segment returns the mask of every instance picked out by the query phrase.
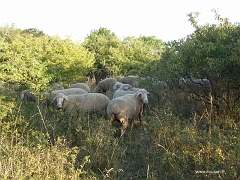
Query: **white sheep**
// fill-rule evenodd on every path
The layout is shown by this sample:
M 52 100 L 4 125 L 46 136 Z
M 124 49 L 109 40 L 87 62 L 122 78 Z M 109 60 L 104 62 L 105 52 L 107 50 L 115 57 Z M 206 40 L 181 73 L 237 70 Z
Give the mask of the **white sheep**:
M 81 88 L 85 90 L 89 93 L 90 92 L 90 88 L 88 84 L 84 83 L 76 83 L 74 84 L 73 84 L 69 87 L 72 88 Z
M 120 86 L 124 83 L 122 83 L 118 81 L 113 85 L 113 90 L 116 90 L 120 88 Z
M 191 79 L 180 78 L 179 81 L 179 85 L 180 89 L 186 90 L 197 95 L 203 96 L 207 96 L 211 90 L 211 84 L 209 80 L 207 79 L 193 79 L 189 78 Z
M 113 86 L 113 90 L 118 90 L 123 83 L 117 81 Z M 131 89 L 135 92 L 141 88 L 133 88 Z M 129 85 L 132 87 L 130 84 Z
M 21 91 L 20 96 L 21 101 L 24 102 L 36 102 L 37 101 L 37 97 L 33 94 L 34 90 L 32 89 L 29 89 Z
M 133 94 L 141 88 L 132 88 L 130 84 L 121 84 L 119 88 L 114 92 L 113 98 L 114 98 L 125 95 L 126 94 Z
M 140 120 L 140 124 L 142 125 L 142 118 L 144 109 L 144 105 L 148 105 L 148 99 L 147 95 L 151 94 L 144 89 L 139 89 L 138 91 L 133 94 L 128 94 L 112 99 L 107 107 L 107 111 L 108 119 L 109 117 L 111 123 L 115 121 L 116 121 L 122 124 L 121 131 L 121 136 L 123 135 L 128 125 L 128 122 L 131 121 L 133 127 L 133 120 L 138 119 Z
M 98 84 L 96 89 L 95 92 L 101 93 L 105 93 L 109 90 L 113 90 L 113 85 L 118 81 L 114 78 L 108 78 L 101 80 Z
M 61 93 L 58 93 L 56 96 L 57 106 L 58 108 L 68 112 L 77 113 L 81 112 L 81 110 L 84 110 L 86 112 L 104 112 L 106 115 L 106 109 L 110 101 L 110 100 L 106 95 L 99 93 L 92 93 L 73 95 L 69 95 L 67 96 Z
M 44 93 L 44 97 L 46 98 L 46 103 L 48 106 L 54 101 L 57 94 L 60 93 L 64 94 L 65 95 L 81 94 L 84 94 L 89 93 L 87 91 L 81 88 L 67 88 L 69 89 L 57 90 L 53 91 L 49 93 Z

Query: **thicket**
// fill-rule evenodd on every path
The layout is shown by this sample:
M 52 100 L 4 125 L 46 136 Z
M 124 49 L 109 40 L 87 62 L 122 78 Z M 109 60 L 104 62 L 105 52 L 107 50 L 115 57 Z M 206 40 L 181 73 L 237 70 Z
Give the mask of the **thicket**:
M 127 37 L 120 39 L 108 29 L 102 28 L 92 31 L 83 42 L 78 44 L 69 39 L 63 40 L 57 37 L 51 37 L 36 29 L 21 30 L 14 27 L 0 27 L 0 101 L 0 179 L 114 179 L 238 179 L 240 171 L 240 141 L 239 125 L 240 99 L 240 28 L 239 24 L 233 24 L 213 10 L 218 24 L 198 25 L 196 20 L 199 13 L 188 13 L 190 23 L 195 27 L 195 31 L 185 38 L 169 42 L 163 42 L 155 37 Z M 139 122 L 135 121 L 133 130 L 128 129 L 123 139 L 118 139 L 118 127 L 112 127 L 107 120 L 96 115 L 80 114 L 73 118 L 67 113 L 45 106 L 40 95 L 38 103 L 32 102 L 22 103 L 19 99 L 19 94 L 22 89 L 29 88 L 35 88 L 39 94 L 52 82 L 57 82 L 62 84 L 66 87 L 73 83 L 93 78 L 97 80 L 107 77 L 118 77 L 116 76 L 137 75 L 146 79 L 140 82 L 140 86 L 145 87 L 152 95 L 149 99 L 149 104 L 144 117 L 144 126 L 140 128 Z M 183 91 L 177 87 L 179 77 L 207 78 L 211 81 L 212 89 L 208 96 L 199 96 L 190 92 Z M 168 88 L 163 90 L 161 86 L 151 84 L 156 80 L 162 80 L 168 83 Z M 107 94 L 111 99 L 113 91 Z

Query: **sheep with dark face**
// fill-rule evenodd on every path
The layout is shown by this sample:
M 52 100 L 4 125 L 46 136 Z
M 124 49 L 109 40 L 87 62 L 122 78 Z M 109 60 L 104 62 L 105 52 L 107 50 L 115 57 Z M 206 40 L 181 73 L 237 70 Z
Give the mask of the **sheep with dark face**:
M 107 112 L 109 120 L 110 118 L 110 122 L 116 121 L 122 124 L 121 131 L 121 135 L 122 137 L 128 125 L 128 122 L 131 121 L 133 127 L 133 121 L 136 119 L 140 120 L 140 124 L 142 125 L 142 119 L 144 107 L 144 105 L 148 104 L 148 98 L 147 96 L 151 93 L 149 93 L 144 89 L 139 89 L 138 91 L 133 94 L 128 94 L 112 99 L 107 107 Z

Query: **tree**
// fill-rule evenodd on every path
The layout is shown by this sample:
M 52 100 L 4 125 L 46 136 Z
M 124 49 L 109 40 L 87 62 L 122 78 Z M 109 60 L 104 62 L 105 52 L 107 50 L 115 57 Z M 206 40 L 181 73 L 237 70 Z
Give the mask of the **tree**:
M 44 64 L 42 64 L 41 59 L 41 51 L 42 53 L 41 45 L 41 41 L 38 39 L 33 37 L 29 35 L 24 37 L 21 33 L 21 29 L 16 29 L 13 27 L 4 27 L 0 29 L 0 40 L 1 45 L 0 56 L 0 80 L 6 82 L 24 84 L 30 87 L 38 88 L 46 86 L 50 79 L 46 73 L 46 69 Z
M 124 68 L 125 72 L 125 73 L 134 74 L 145 76 L 148 76 L 153 73 L 150 69 L 149 65 L 153 63 L 152 62 L 160 59 L 163 49 L 163 41 L 159 39 L 158 39 L 154 36 L 139 36 L 138 38 L 134 37 L 126 37 L 123 42 L 126 47 L 124 53 L 126 56 L 127 62 L 126 60 Z
M 169 43 L 161 61 L 161 66 L 168 67 L 162 71 L 169 75 L 174 74 L 176 80 L 179 76 L 190 78 L 206 78 L 210 80 L 212 85 L 212 89 L 211 93 L 213 97 L 215 106 L 221 111 L 231 113 L 233 109 L 236 111 L 239 103 L 240 79 L 238 78 L 240 66 L 239 54 L 240 46 L 240 28 L 239 24 L 233 24 L 228 21 L 228 19 L 221 18 L 214 9 L 216 19 L 219 21 L 219 24 L 208 24 L 199 26 L 191 12 L 188 16 L 191 23 L 195 27 L 195 31 L 184 39 L 178 41 L 174 41 Z
M 28 29 L 24 29 L 22 32 L 22 33 L 31 34 L 36 37 L 45 36 L 46 34 L 42 31 L 35 28 L 30 28 Z
M 84 80 L 87 75 L 92 67 L 92 66 L 94 62 L 94 55 L 85 48 L 80 45 L 73 43 L 70 39 L 62 40 L 61 40 L 57 37 L 51 37 L 44 45 L 44 50 L 45 54 L 42 58 L 42 60 L 46 65 L 48 74 L 52 76 L 51 81 L 56 82 L 62 81 L 67 82 L 75 82 Z
M 83 46 L 89 50 L 90 52 L 94 53 L 95 58 L 95 62 L 91 73 L 93 77 L 95 75 L 97 79 L 101 79 L 106 77 L 108 76 L 112 76 L 118 72 L 118 68 L 113 68 L 118 62 L 114 55 L 121 44 L 121 42 L 116 35 L 109 30 L 105 28 L 100 27 L 98 30 L 93 30 L 85 39 L 83 43 Z
M 88 50 L 80 45 L 74 44 L 70 39 L 62 40 L 57 37 L 41 36 L 33 36 L 32 34 L 24 33 L 20 30 L 13 27 L 0 28 L 0 40 L 1 45 L 0 54 L 0 80 L 2 81 L 23 84 L 29 87 L 37 89 L 42 89 L 47 86 L 51 82 L 59 82 L 63 81 L 68 82 L 76 82 L 85 79 L 89 69 L 93 65 L 94 57 Z

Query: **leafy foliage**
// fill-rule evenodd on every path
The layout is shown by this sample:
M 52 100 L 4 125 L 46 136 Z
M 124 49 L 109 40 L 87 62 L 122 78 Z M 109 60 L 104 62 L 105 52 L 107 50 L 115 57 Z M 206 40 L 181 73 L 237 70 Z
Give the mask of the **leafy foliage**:
M 103 28 L 99 28 L 99 30 L 97 30 L 91 31 L 90 35 L 88 35 L 83 43 L 83 46 L 87 48 L 88 50 L 94 54 L 96 60 L 90 75 L 95 77 L 98 78 L 104 78 L 108 76 L 111 76 L 118 71 L 120 70 L 116 68 L 118 63 L 115 58 L 114 60 L 112 57 L 112 53 L 113 54 L 115 50 L 117 50 L 121 43 L 121 42 L 114 33 L 111 33 L 109 29 Z
M 237 112 L 239 104 L 239 88 L 240 80 L 238 77 L 240 65 L 239 56 L 239 52 L 240 28 L 239 24 L 232 24 L 226 19 L 221 18 L 216 11 L 214 11 L 216 19 L 220 21 L 220 25 L 212 24 L 213 25 L 208 24 L 201 26 L 199 26 L 195 18 L 196 16 L 191 13 L 188 15 L 190 21 L 196 29 L 193 33 L 184 38 L 177 41 L 167 42 L 165 46 L 165 51 L 163 52 L 161 61 L 154 61 L 146 68 L 153 70 L 155 75 L 159 78 L 168 82 L 172 89 L 178 88 L 178 81 L 180 77 L 201 79 L 205 78 L 210 80 L 212 87 L 211 94 L 213 97 L 213 103 L 218 113 L 224 112 L 224 114 L 234 115 L 233 111 Z
M 118 75 L 134 74 L 139 75 L 141 70 L 144 66 L 152 61 L 160 58 L 162 51 L 163 42 L 155 37 L 151 37 L 141 36 L 137 38 L 133 37 L 125 37 L 122 42 L 116 35 L 105 28 L 99 28 L 99 30 L 93 30 L 89 36 L 85 38 L 83 45 L 90 51 L 94 53 L 96 61 L 95 62 L 94 69 L 92 73 L 98 78 L 103 78 L 111 76 Z
M 47 71 L 51 76 L 51 81 L 54 82 L 76 82 L 81 80 L 85 78 L 88 73 L 89 70 L 92 66 L 94 62 L 94 56 L 84 48 L 80 45 L 74 44 L 70 39 L 64 40 L 58 40 L 60 39 L 56 37 L 52 37 L 54 38 L 49 39 L 47 44 L 46 44 L 44 48 L 46 53 L 44 57 L 43 58 L 43 62 L 46 63 Z
M 18 29 L 6 27 L 1 29 L 0 33 L 1 43 L 0 59 L 1 63 L 1 81 L 24 84 L 31 87 L 38 89 L 45 87 L 51 82 L 59 82 L 63 81 L 68 82 L 72 82 L 81 80 L 85 78 L 88 72 L 88 70 L 92 65 L 95 57 L 80 45 L 75 44 L 69 39 L 65 40 L 61 40 L 57 37 L 49 37 L 41 34 L 41 36 L 37 35 L 33 37 L 31 33 L 27 33 Z
M 16 83 L 24 84 L 30 87 L 39 88 L 45 85 L 49 82 L 50 77 L 46 73 L 46 67 L 42 64 L 41 59 L 41 53 L 44 51 L 41 48 L 41 41 L 37 38 L 32 37 L 30 35 L 26 37 L 21 35 L 21 30 L 12 28 L 1 28 L 0 33 L 1 44 L 0 59 L 1 64 L 0 67 L 0 71 L 1 81 Z

